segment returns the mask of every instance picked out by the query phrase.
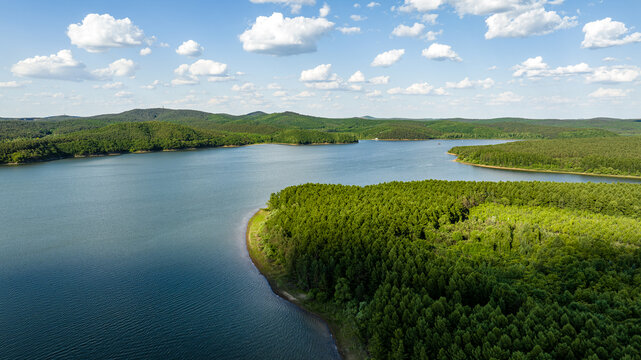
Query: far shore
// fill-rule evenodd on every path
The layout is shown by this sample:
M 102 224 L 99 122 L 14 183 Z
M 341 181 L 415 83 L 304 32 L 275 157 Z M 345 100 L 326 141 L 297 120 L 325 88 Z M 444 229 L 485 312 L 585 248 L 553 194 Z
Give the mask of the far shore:
M 479 164 L 463 161 L 458 158 L 458 154 L 447 152 L 448 155 L 457 156 L 453 161 L 466 165 L 468 165 L 485 168 L 514 171 L 530 172 L 541 173 L 550 173 L 565 174 L 578 175 L 598 177 L 606 177 L 628 179 L 641 180 L 641 176 L 626 175 L 604 174 L 593 173 L 579 172 L 575 172 L 558 170 L 536 169 L 519 168 L 511 167 L 504 167 L 491 165 Z
M 318 318 L 327 324 L 329 328 L 337 348 L 342 358 L 348 360 L 358 360 L 367 358 L 363 345 L 354 335 L 348 331 L 328 312 L 322 311 L 321 306 L 308 299 L 306 294 L 288 282 L 283 271 L 269 261 L 263 253 L 260 243 L 260 238 L 258 234 L 268 214 L 265 209 L 260 209 L 251 217 L 247 225 L 246 234 L 246 245 L 250 258 L 254 265 L 267 280 L 273 292 L 282 298 L 297 306 L 304 311 Z

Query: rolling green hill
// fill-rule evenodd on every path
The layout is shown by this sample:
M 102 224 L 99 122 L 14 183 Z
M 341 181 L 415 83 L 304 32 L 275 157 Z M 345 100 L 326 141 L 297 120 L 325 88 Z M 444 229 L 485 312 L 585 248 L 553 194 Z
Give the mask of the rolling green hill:
M 303 115 L 291 112 L 267 114 L 261 111 L 239 116 L 224 114 L 215 114 L 191 110 L 153 109 L 136 109 L 117 114 L 107 114 L 88 117 L 59 116 L 39 119 L 13 119 L 0 121 L 0 142 L 3 153 L 1 162 L 18 162 L 42 160 L 56 158 L 65 152 L 54 151 L 51 144 L 59 144 L 80 138 L 86 142 L 90 136 L 102 136 L 98 130 L 115 124 L 155 122 L 185 126 L 193 131 L 206 132 L 206 137 L 218 139 L 223 134 L 228 137 L 235 133 L 238 138 L 253 139 L 250 143 L 259 142 L 272 142 L 302 144 L 351 142 L 362 139 L 416 140 L 421 139 L 477 139 L 482 138 L 505 139 L 544 139 L 598 137 L 615 136 L 616 132 L 610 131 L 607 126 L 591 128 L 582 123 L 567 121 L 545 125 L 545 121 L 517 119 L 473 120 L 400 120 L 357 118 L 325 118 Z M 613 130 L 628 129 L 619 122 L 629 123 L 623 120 L 614 121 Z M 118 142 L 114 136 L 107 140 L 98 140 L 107 148 L 105 141 Z M 202 144 L 198 146 L 217 146 L 220 142 L 211 140 L 209 145 Z M 69 154 L 67 156 L 88 154 L 84 151 Z M 103 148 L 96 148 L 96 154 L 104 153 Z M 181 144 L 182 138 L 178 137 L 175 144 Z M 118 131 L 119 136 L 125 136 L 124 131 Z M 154 147 L 166 149 L 165 145 Z M 33 150 L 48 148 L 48 151 Z M 243 140 L 236 144 L 246 144 Z M 126 129 L 136 129 L 130 126 Z

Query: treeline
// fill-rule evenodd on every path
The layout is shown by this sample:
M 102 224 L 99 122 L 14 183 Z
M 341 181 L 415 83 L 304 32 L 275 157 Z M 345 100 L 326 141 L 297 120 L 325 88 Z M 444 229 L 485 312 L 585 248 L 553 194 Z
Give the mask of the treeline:
M 495 183 L 423 181 L 408 183 L 390 183 L 364 187 L 310 184 L 286 188 L 271 197 L 262 238 L 265 253 L 275 265 L 281 266 L 291 281 L 317 303 L 336 306 L 339 317 L 352 318 L 373 359 L 639 359 L 641 353 L 641 186 L 629 184 Z
M 456 147 L 449 151 L 459 156 L 459 160 L 475 164 L 479 164 L 504 167 L 510 167 L 539 170 L 546 170 L 614 175 L 641 176 L 641 137 L 635 136 L 615 137 L 579 139 L 529 141 L 516 142 L 496 145 Z
M 21 163 L 57 159 L 69 157 L 133 152 L 227 146 L 236 146 L 266 142 L 283 142 L 297 144 L 324 143 L 341 143 L 356 142 L 354 135 L 325 133 L 314 131 L 287 131 L 269 135 L 227 132 L 196 129 L 183 125 L 153 121 L 152 122 L 118 123 L 95 129 L 78 131 L 63 135 L 52 135 L 39 139 L 32 139 L 24 138 L 0 142 L 0 163 Z

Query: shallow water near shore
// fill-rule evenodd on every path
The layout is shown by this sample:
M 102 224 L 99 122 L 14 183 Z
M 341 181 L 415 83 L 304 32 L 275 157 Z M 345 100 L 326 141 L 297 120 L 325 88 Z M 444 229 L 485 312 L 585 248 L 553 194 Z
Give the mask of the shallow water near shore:
M 290 185 L 312 182 L 366 185 L 390 181 L 405 181 L 429 179 L 496 181 L 638 182 L 634 180 L 562 174 L 517 172 L 480 168 L 457 163 L 445 152 L 453 146 L 492 144 L 503 141 L 479 140 L 438 140 L 413 142 L 362 141 L 358 144 L 323 146 L 266 145 L 181 152 L 167 152 L 66 160 L 0 169 L 0 359 L 30 358 L 111 359 L 145 358 L 150 359 L 194 358 L 229 359 L 335 359 L 340 358 L 326 324 L 274 294 L 248 257 L 245 246 L 245 227 L 250 216 L 267 202 L 271 193 Z

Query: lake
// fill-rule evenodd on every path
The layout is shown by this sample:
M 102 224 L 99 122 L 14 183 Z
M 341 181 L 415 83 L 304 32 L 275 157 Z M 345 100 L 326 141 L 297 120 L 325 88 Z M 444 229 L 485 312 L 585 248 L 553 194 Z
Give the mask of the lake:
M 133 358 L 160 359 L 191 358 L 230 359 L 340 359 L 328 328 L 321 320 L 308 314 L 274 294 L 247 255 L 244 238 L 246 222 L 257 209 L 265 205 L 271 193 L 290 185 L 313 182 L 365 185 L 398 180 L 442 179 L 446 180 L 610 182 L 635 180 L 494 170 L 457 164 L 445 152 L 453 146 L 491 144 L 503 142 L 486 140 L 408 142 L 363 141 L 357 144 L 322 146 L 263 145 L 195 151 L 140 154 L 84 159 L 74 159 L 0 169 L 0 358 L 128 359 Z

